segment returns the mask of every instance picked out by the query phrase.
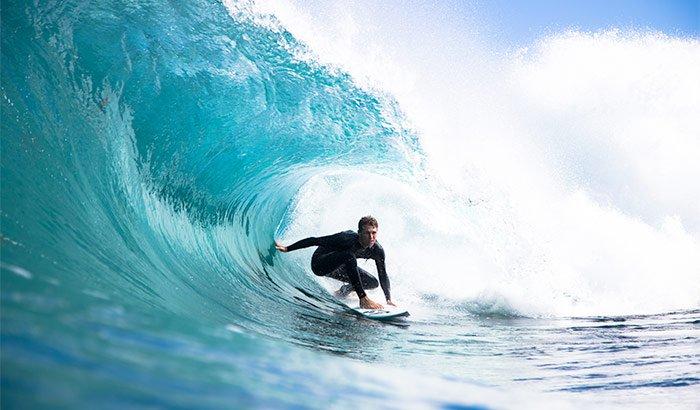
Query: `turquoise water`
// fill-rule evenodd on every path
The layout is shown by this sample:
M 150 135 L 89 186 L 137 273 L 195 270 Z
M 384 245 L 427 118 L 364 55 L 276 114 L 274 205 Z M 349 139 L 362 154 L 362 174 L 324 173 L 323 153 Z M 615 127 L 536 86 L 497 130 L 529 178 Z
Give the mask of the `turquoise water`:
M 419 186 L 429 175 L 419 137 L 392 96 L 357 85 L 349 74 L 301 56 L 308 47 L 280 26 L 262 24 L 247 7 L 228 8 L 217 2 L 97 2 L 65 1 L 34 5 L 15 2 L 2 3 L 2 331 L 2 406 L 8 408 L 55 407 L 291 408 L 408 407 L 474 408 L 537 406 L 542 403 L 656 406 L 671 399 L 680 406 L 697 406 L 698 324 L 700 313 L 695 306 L 663 312 L 616 315 L 532 315 L 497 298 L 456 300 L 397 277 L 394 292 L 409 305 L 413 317 L 397 326 L 359 320 L 326 291 L 332 284 L 317 281 L 306 268 L 306 253 L 284 256 L 275 252 L 272 238 L 317 234 L 304 227 L 304 215 L 314 215 L 318 183 L 331 192 L 364 181 L 390 181 L 383 200 L 387 207 L 409 208 L 414 204 L 394 187 Z M 356 210 L 340 209 L 354 221 Z M 415 214 L 408 221 L 422 227 Z

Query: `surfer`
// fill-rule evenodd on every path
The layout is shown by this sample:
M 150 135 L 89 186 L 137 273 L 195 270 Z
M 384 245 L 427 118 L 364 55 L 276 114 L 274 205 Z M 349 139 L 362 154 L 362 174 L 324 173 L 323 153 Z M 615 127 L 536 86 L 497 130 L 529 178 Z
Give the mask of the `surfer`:
M 354 290 L 359 298 L 361 308 L 368 309 L 383 309 L 382 305 L 371 300 L 363 290 L 376 288 L 380 283 L 388 305 L 395 306 L 390 297 L 390 284 L 385 265 L 385 253 L 380 244 L 376 241 L 378 230 L 378 222 L 373 216 L 363 216 L 358 223 L 358 233 L 350 230 L 326 236 L 305 238 L 286 247 L 275 241 L 275 248 L 283 253 L 313 246 L 318 246 L 311 259 L 311 269 L 318 276 L 324 276 L 339 280 L 346 283 L 336 292 L 336 296 L 343 297 L 348 295 Z M 374 259 L 377 269 L 379 281 L 366 271 L 357 265 L 357 258 Z

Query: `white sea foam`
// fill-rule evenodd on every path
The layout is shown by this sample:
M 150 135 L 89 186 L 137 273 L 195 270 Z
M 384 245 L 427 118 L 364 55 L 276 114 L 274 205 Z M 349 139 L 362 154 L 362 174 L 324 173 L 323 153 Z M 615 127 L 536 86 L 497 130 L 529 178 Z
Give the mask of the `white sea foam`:
M 313 179 L 299 196 L 295 214 L 300 223 L 289 228 L 289 238 L 350 228 L 361 214 L 374 213 L 380 218 L 382 241 L 387 249 L 396 295 L 435 295 L 482 309 L 510 310 L 529 315 L 577 315 L 646 313 L 697 308 L 700 304 L 700 183 L 700 123 L 697 114 L 700 103 L 700 43 L 695 39 L 669 37 L 660 33 L 612 30 L 594 33 L 572 32 L 553 34 L 519 51 L 502 51 L 467 27 L 455 32 L 455 21 L 425 18 L 432 10 L 424 7 L 413 19 L 425 19 L 420 26 L 399 12 L 393 18 L 378 7 L 353 7 L 350 3 L 315 11 L 288 2 L 265 2 L 257 11 L 274 13 L 284 27 L 310 46 L 319 62 L 340 67 L 354 75 L 358 82 L 385 89 L 396 97 L 417 131 L 428 159 L 428 184 L 418 184 L 381 177 L 368 186 L 360 172 L 335 170 L 344 182 L 332 185 L 328 175 Z

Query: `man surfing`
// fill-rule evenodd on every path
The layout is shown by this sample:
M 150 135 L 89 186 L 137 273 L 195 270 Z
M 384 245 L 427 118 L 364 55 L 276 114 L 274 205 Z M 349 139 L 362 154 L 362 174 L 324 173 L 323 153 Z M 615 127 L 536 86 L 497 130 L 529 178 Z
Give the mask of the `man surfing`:
M 380 283 L 388 305 L 395 306 L 390 297 L 390 284 L 385 265 L 385 253 L 380 244 L 376 242 L 378 230 L 378 222 L 373 216 L 363 216 L 358 223 L 358 232 L 346 231 L 327 236 L 306 238 L 286 247 L 275 241 L 275 248 L 283 253 L 313 246 L 318 246 L 311 259 L 311 269 L 318 276 L 326 276 L 346 283 L 336 292 L 336 296 L 343 297 L 348 295 L 354 290 L 359 298 L 360 307 L 366 309 L 383 309 L 382 305 L 371 300 L 366 294 L 364 289 L 375 289 Z M 379 277 L 379 281 L 357 265 L 357 258 L 374 259 Z

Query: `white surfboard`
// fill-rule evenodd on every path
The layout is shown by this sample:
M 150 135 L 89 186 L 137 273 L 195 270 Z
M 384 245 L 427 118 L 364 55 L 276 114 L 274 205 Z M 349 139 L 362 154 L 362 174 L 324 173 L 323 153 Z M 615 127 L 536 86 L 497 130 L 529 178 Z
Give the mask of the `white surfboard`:
M 367 318 L 375 320 L 389 320 L 404 317 L 406 317 L 410 315 L 408 311 L 404 309 L 400 308 L 388 309 L 365 309 L 357 307 L 351 307 L 352 310 Z

